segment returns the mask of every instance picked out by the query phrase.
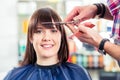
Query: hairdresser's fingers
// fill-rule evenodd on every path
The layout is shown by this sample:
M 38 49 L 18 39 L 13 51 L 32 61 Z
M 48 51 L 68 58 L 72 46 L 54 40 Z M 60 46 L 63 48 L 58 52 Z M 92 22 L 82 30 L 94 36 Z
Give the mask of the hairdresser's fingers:
M 93 28 L 95 25 L 90 22 L 86 22 L 82 24 L 85 26 L 91 28 Z
M 79 24 L 79 26 L 77 30 L 76 30 L 72 36 L 74 36 L 78 37 L 82 34 L 86 33 L 87 27 L 92 28 L 95 26 L 95 25 L 90 22 L 86 22 L 83 24 Z
M 79 15 L 79 7 L 77 6 L 71 11 L 70 12 L 66 18 L 65 17 L 64 22 L 73 21 L 74 17 L 78 15 Z
M 87 17 L 84 17 L 84 14 L 82 17 L 81 13 L 73 18 L 75 19 L 73 20 L 78 20 L 79 18 L 80 22 L 86 21 L 84 20 L 87 20 Z
M 87 27 L 92 28 L 95 26 L 95 25 L 90 22 L 86 22 L 83 24 L 79 24 L 78 29 L 75 28 L 75 27 L 68 25 L 69 29 L 74 33 L 69 37 L 71 39 L 75 36 L 79 38 L 81 35 L 82 33 L 82 35 L 86 34 Z M 87 36 L 86 35 L 86 37 L 87 37 Z
M 65 25 L 73 32 L 71 33 L 76 33 L 74 32 L 78 31 L 74 26 L 67 24 Z
M 80 34 L 84 34 L 82 32 L 78 31 L 74 33 L 70 36 L 68 37 L 71 39 L 73 39 L 74 36 L 78 37 L 82 35 Z

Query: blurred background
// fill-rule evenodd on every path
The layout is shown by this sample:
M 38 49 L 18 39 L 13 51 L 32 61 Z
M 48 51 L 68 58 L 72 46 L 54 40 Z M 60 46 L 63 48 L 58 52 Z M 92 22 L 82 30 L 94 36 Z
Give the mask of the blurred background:
M 27 30 L 28 20 L 31 14 L 37 9 L 42 7 L 49 6 L 56 10 L 59 15 L 60 15 L 63 20 L 66 16 L 74 6 L 85 5 L 90 4 L 97 3 L 101 2 L 106 4 L 106 1 L 108 0 L 8 0 L 1 0 L 0 7 L 0 51 L 0 80 L 2 80 L 9 70 L 19 65 L 19 64 L 23 59 L 24 54 L 25 50 L 26 42 L 26 36 Z M 70 48 L 69 46 L 70 52 L 69 61 L 76 64 L 81 65 L 87 69 L 92 77 L 93 80 L 120 80 L 120 70 L 118 66 L 116 61 L 108 55 L 104 56 L 99 53 L 98 53 L 96 48 L 90 45 L 85 43 L 81 43 L 75 36 L 73 40 L 69 40 L 69 42 Z M 103 37 L 110 38 L 111 26 L 112 28 L 113 23 L 114 22 L 102 19 L 96 19 L 92 20 L 92 19 L 88 21 L 90 21 L 95 25 L 94 29 L 98 31 Z M 71 33 L 66 27 L 66 31 L 68 36 L 72 34 Z M 109 40 L 113 41 L 112 39 Z

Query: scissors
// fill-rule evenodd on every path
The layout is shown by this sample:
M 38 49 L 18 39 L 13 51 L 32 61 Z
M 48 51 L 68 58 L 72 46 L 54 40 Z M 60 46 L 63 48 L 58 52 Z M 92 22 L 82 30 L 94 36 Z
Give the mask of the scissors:
M 79 19 L 77 20 L 66 22 L 43 22 L 40 24 L 45 25 L 64 25 L 71 24 L 75 25 L 79 23 L 81 21 Z

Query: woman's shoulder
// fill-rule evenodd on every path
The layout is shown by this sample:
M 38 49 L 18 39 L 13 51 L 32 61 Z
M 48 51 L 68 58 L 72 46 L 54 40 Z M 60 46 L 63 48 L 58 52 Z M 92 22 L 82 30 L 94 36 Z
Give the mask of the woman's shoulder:
M 34 67 L 33 65 L 27 65 L 19 67 L 15 67 L 10 71 L 14 73 L 18 73 L 26 71 Z
M 24 65 L 26 66 L 16 67 L 15 67 L 11 70 L 10 70 L 4 79 L 5 80 L 11 80 L 12 76 L 13 77 L 21 75 L 24 75 L 25 72 L 30 70 L 35 66 L 33 65 Z
M 69 74 L 73 74 L 70 76 L 75 75 L 82 78 L 84 80 L 91 80 L 91 78 L 89 72 L 85 69 L 87 68 L 85 68 L 80 65 L 75 64 L 73 63 L 67 62 L 63 64 L 63 67 L 65 71 L 71 73 Z
M 77 70 L 76 69 L 79 71 L 80 70 L 86 70 L 83 66 L 75 64 L 70 62 L 65 62 L 67 63 L 63 64 L 72 69 L 73 69 Z
M 30 64 L 28 65 L 18 67 L 14 67 L 13 69 L 14 71 L 17 70 L 22 70 L 20 71 L 24 70 L 29 69 L 35 66 Z

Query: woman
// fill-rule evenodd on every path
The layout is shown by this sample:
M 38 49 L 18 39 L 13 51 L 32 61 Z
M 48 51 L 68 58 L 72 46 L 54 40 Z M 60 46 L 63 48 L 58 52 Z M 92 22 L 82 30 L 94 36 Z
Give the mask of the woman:
M 65 31 L 64 26 L 60 24 L 56 24 L 56 22 L 61 22 L 61 19 L 56 12 L 49 8 L 42 8 L 37 10 L 36 10 L 31 17 L 29 23 L 28 28 L 27 43 L 25 55 L 23 62 L 22 61 L 21 67 L 15 68 L 3 79 L 6 80 L 79 80 L 91 80 L 91 79 L 88 73 L 85 69 L 80 66 L 78 66 L 75 64 L 74 64 L 67 62 L 69 54 L 68 45 L 68 44 Z

